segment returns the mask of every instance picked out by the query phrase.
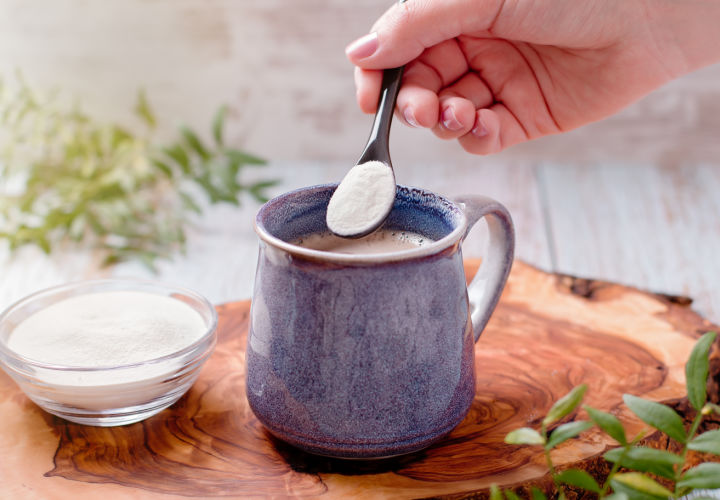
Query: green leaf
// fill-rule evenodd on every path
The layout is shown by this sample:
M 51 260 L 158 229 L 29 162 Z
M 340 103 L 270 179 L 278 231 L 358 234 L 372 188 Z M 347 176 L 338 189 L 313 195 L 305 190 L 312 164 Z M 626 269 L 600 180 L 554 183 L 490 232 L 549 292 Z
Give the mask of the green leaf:
M 221 106 L 216 113 L 213 122 L 213 135 L 216 145 L 221 146 L 223 145 L 223 135 L 224 124 L 226 116 L 228 110 L 227 106 Z
M 221 202 L 228 202 L 237 205 L 238 201 L 235 195 L 227 193 L 226 191 L 217 187 L 212 181 L 211 177 L 207 174 L 194 178 L 194 181 L 204 190 L 212 204 L 215 204 Z
M 38 236 L 36 240 L 33 242 L 35 243 L 42 249 L 44 253 L 49 254 L 51 253 L 51 248 L 50 241 L 44 236 Z
M 622 448 L 617 448 L 610 450 L 604 454 L 605 460 L 614 463 L 619 463 L 620 466 L 630 469 L 642 472 L 649 472 L 665 478 L 673 479 L 675 476 L 674 466 L 683 463 L 683 458 L 668 451 L 642 447 L 631 447 L 626 450 Z
M 19 207 L 21 211 L 26 212 L 31 212 L 36 202 L 36 197 L 32 196 L 28 196 L 20 203 Z
M 276 185 L 281 181 L 277 180 L 270 180 L 268 181 L 264 181 L 258 182 L 249 187 L 249 191 L 252 196 L 258 201 L 263 203 L 269 200 L 268 196 L 265 194 L 265 190 Z
M 120 183 L 114 183 L 98 187 L 95 191 L 93 195 L 93 199 L 98 200 L 106 201 L 119 198 L 123 198 L 127 196 L 127 194 L 125 190 Z
M 623 445 L 627 444 L 627 438 L 623 427 L 618 418 L 611 414 L 585 405 L 583 407 L 587 412 L 591 420 L 607 434 L 618 442 Z
M 267 162 L 263 159 L 256 156 L 251 155 L 242 151 L 234 149 L 229 149 L 224 152 L 226 156 L 230 161 L 235 161 L 241 164 L 260 165 L 265 165 Z
M 243 166 L 242 162 L 241 162 L 236 159 L 227 159 L 227 168 L 231 176 L 236 177 L 240 171 L 241 167 Z
M 531 496 L 532 500 L 547 500 L 545 493 L 536 487 L 532 487 L 531 490 Z
M 557 476 L 557 480 L 568 485 L 578 487 L 591 492 L 600 493 L 601 488 L 593 477 L 586 472 L 578 469 L 569 469 L 559 473 Z
M 560 425 L 551 434 L 545 447 L 548 450 L 553 448 L 565 441 L 572 438 L 576 437 L 577 435 L 593 426 L 592 422 L 582 421 L 575 421 Z
M 708 402 L 706 405 L 707 409 L 709 410 L 708 413 L 713 412 L 719 415 L 720 415 L 720 405 Z
M 497 485 L 497 484 L 493 483 L 490 487 L 490 493 L 489 500 L 504 500 L 503 494 Z
M 152 272 L 157 272 L 157 269 L 155 261 L 159 256 L 155 253 L 147 251 L 148 252 L 140 252 L 136 255 L 134 255 L 134 258 L 138 259 L 146 268 Z
M 211 155 L 207 149 L 202 142 L 198 135 L 193 131 L 187 127 L 181 127 L 180 131 L 186 144 L 201 158 L 206 161 L 210 159 Z
M 199 214 L 203 213 L 201 207 L 197 204 L 192 196 L 185 192 L 179 191 L 178 193 L 185 208 L 195 213 Z
M 117 126 L 113 126 L 111 130 L 111 134 L 112 138 L 111 140 L 112 146 L 115 149 L 122 147 L 124 144 L 133 142 L 134 138 L 130 132 L 121 127 Z
M 190 159 L 183 147 L 177 144 L 169 147 L 163 148 L 163 153 L 171 159 L 174 160 L 184 174 L 189 175 L 191 171 Z
M 171 178 L 173 177 L 173 171 L 171 167 L 166 163 L 162 161 L 156 159 L 152 159 L 151 162 L 159 171 L 163 173 L 166 177 Z
M 720 488 L 720 463 L 709 463 L 702 463 L 686 471 L 681 477 L 677 484 L 677 488 Z
M 668 499 L 673 493 L 652 479 L 638 472 L 628 472 L 630 473 L 616 474 L 611 481 L 611 486 L 615 492 L 624 493 L 632 499 L 645 500 L 653 500 L 659 498 Z
M 509 500 L 521 500 L 519 496 L 513 491 L 509 489 L 505 489 L 504 491 L 505 497 Z
M 609 495 L 602 497 L 606 500 L 629 500 L 628 494 L 620 492 L 616 492 Z
M 690 441 L 688 448 L 695 451 L 706 453 L 711 453 L 716 455 L 720 455 L 720 428 L 702 433 Z
M 630 409 L 634 413 L 645 423 L 663 432 L 680 443 L 685 443 L 687 439 L 687 435 L 684 428 L 682 419 L 674 410 L 669 407 L 656 402 L 643 399 L 632 395 L 627 394 L 623 396 L 624 402 Z
M 505 439 L 505 443 L 519 445 L 541 445 L 545 444 L 545 440 L 539 432 L 530 428 L 525 427 L 523 428 L 515 429 L 506 435 Z
M 75 217 L 75 214 L 66 212 L 62 210 L 53 210 L 47 213 L 44 227 L 47 229 L 52 229 L 58 227 L 63 227 L 68 228 L 72 223 Z
M 137 115 L 152 129 L 156 127 L 156 119 L 154 113 L 153 113 L 148 101 L 144 90 L 140 90 L 138 93 L 137 100 L 134 110 Z
M 587 385 L 583 384 L 574 388 L 567 394 L 558 400 L 551 408 L 543 421 L 543 425 L 547 426 L 563 418 L 572 412 L 580 403 L 587 389 Z
M 123 261 L 123 259 L 121 255 L 117 253 L 110 251 L 106 256 L 101 263 L 101 267 L 108 267 L 114 265 Z
M 706 389 L 709 370 L 709 362 L 708 357 L 709 351 L 716 337 L 716 332 L 708 332 L 701 337 L 696 343 L 685 366 L 688 399 L 691 404 L 696 410 L 700 411 L 704 405 L 707 398 Z

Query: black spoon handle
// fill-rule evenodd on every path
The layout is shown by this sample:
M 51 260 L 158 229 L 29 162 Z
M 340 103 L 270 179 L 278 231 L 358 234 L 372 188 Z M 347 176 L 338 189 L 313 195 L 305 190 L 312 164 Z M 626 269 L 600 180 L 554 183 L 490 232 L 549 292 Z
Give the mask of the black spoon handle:
M 357 164 L 360 164 L 375 160 L 384 162 L 391 167 L 389 148 L 389 134 L 394 110 L 404 70 L 404 66 L 384 70 L 378 107 L 367 144 Z

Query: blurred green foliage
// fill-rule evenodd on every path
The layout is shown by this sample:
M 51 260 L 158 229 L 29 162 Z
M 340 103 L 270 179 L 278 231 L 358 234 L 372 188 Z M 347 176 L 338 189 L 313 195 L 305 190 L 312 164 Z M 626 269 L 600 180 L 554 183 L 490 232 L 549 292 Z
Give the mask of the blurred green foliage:
M 224 106 L 218 111 L 211 126 L 212 143 L 205 143 L 196 132 L 186 127 L 180 128 L 177 140 L 160 146 L 151 140 L 158 121 L 144 93 L 140 92 L 134 109 L 144 133 L 140 134 L 116 124 L 101 123 L 83 112 L 78 106 L 63 104 L 57 92 L 43 96 L 33 90 L 21 76 L 10 84 L 0 81 L 0 239 L 8 240 L 11 250 L 32 243 L 47 252 L 68 241 L 103 252 L 105 265 L 137 258 L 153 269 L 157 258 L 166 258 L 184 249 L 186 224 L 192 213 L 199 214 L 207 204 L 226 203 L 238 205 L 244 193 L 261 202 L 266 201 L 265 190 L 278 182 L 272 179 L 243 184 L 241 177 L 244 167 L 265 165 L 264 160 L 225 144 L 223 132 L 227 110 Z

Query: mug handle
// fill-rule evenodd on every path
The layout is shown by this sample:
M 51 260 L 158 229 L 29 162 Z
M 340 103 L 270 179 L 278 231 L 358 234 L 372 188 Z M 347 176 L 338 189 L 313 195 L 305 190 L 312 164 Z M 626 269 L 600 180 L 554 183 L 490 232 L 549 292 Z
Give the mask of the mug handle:
M 489 242 L 487 255 L 483 259 L 480 267 L 468 287 L 468 297 L 470 305 L 470 316 L 473 327 L 475 342 L 479 338 L 498 302 L 512 266 L 515 240 L 513 222 L 508 210 L 500 203 L 490 198 L 483 196 L 464 196 L 455 200 L 467 218 L 467 228 L 462 238 L 463 242 L 472 228 L 481 218 L 485 218 L 489 231 Z

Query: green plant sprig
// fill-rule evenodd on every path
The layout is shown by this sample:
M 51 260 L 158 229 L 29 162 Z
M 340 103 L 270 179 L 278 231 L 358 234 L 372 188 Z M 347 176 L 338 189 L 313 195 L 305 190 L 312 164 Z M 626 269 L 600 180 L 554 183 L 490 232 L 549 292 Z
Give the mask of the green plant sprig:
M 543 446 L 544 455 L 559 498 L 565 499 L 564 485 L 571 486 L 596 494 L 600 498 L 616 500 L 645 500 L 677 498 L 699 489 L 720 488 L 720 463 L 708 462 L 686 469 L 689 450 L 720 455 L 720 429 L 697 434 L 704 417 L 714 412 L 720 415 L 720 407 L 707 401 L 706 389 L 709 370 L 709 351 L 717 336 L 715 332 L 707 332 L 696 342 L 686 366 L 686 388 L 690 405 L 697 411 L 687 432 L 679 414 L 668 406 L 627 394 L 623 398 L 625 404 L 642 422 L 664 434 L 681 445 L 680 453 L 640 446 L 645 430 L 629 441 L 622 423 L 612 414 L 584 405 L 590 421 L 573 421 L 559 425 L 549 434 L 548 427 L 569 415 L 579 407 L 587 389 L 584 384 L 576 387 L 554 404 L 542 422 L 540 430 L 525 427 L 510 432 L 505 439 L 506 444 Z M 566 440 L 577 436 L 595 425 L 620 445 L 606 452 L 602 457 L 613 465 L 602 486 L 588 472 L 578 469 L 569 469 L 558 472 L 552 462 L 551 451 Z M 515 500 L 519 496 L 511 490 L 502 491 L 494 484 L 489 494 L 492 500 Z M 545 493 L 533 487 L 531 494 L 533 500 L 545 499 Z M 671 491 L 650 476 L 660 477 L 674 486 Z
M 205 198 L 210 204 L 225 203 L 239 205 L 243 193 L 260 202 L 266 201 L 266 190 L 276 184 L 277 180 L 262 180 L 251 183 L 241 182 L 241 173 L 246 166 L 262 166 L 266 161 L 224 143 L 224 130 L 227 108 L 220 108 L 212 123 L 212 144 L 207 144 L 191 128 L 181 127 L 178 139 L 168 145 L 158 145 L 151 140 L 158 121 L 144 93 L 140 91 L 134 111 L 142 124 L 143 135 L 116 124 L 101 123 L 74 106 L 61 102 L 56 92 L 43 96 L 34 90 L 19 76 L 15 85 L 10 86 L 0 81 L 0 238 L 8 241 L 11 250 L 26 245 L 36 245 L 48 253 L 67 242 L 96 249 L 104 254 L 104 265 L 138 259 L 153 269 L 157 258 L 168 258 L 185 247 L 185 227 L 192 214 L 201 214 Z

